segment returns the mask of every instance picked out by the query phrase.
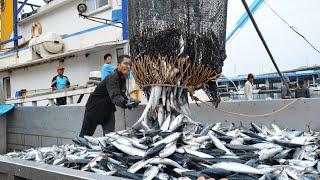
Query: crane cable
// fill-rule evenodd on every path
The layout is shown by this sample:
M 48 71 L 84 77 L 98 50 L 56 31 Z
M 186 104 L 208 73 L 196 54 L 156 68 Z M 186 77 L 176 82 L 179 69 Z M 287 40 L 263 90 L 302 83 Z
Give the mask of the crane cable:
M 264 1 L 265 5 L 279 18 L 291 29 L 299 36 L 305 40 L 309 45 L 310 46 L 316 51 L 320 54 L 320 50 L 315 47 L 306 37 L 299 32 L 297 30 L 294 26 L 291 25 L 282 17 L 266 2 L 268 1 Z

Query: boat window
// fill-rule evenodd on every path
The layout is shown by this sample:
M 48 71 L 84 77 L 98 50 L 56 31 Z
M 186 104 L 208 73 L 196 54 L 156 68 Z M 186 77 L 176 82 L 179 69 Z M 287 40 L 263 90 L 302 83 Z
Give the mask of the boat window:
M 92 12 L 93 11 L 109 4 L 109 0 L 87 0 L 87 2 L 88 12 Z
M 3 88 L 6 98 L 10 98 L 11 96 L 11 88 L 10 81 L 10 77 L 4 77 L 3 80 Z
M 117 57 L 121 57 L 119 56 L 124 55 L 124 49 L 122 48 L 118 48 L 116 49 Z

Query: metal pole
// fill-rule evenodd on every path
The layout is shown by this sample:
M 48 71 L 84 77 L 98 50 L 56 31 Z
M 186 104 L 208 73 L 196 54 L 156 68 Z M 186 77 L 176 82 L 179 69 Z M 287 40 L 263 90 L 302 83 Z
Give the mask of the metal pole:
M 123 29 L 122 27 L 123 35 L 123 40 L 128 40 L 129 36 L 128 31 L 128 5 L 127 0 L 122 0 L 122 25 Z
M 13 0 L 13 20 L 14 28 L 13 26 L 14 34 L 14 50 L 18 50 L 18 18 L 17 20 L 18 16 L 18 10 L 17 5 L 18 7 L 18 2 L 17 0 Z
M 249 8 L 245 0 L 242 0 L 242 2 L 252 22 L 265 48 L 269 56 L 281 79 L 283 83 L 286 87 L 288 89 L 289 93 L 290 96 L 293 97 L 288 84 L 285 80 L 274 59 L 272 54 L 262 34 Z

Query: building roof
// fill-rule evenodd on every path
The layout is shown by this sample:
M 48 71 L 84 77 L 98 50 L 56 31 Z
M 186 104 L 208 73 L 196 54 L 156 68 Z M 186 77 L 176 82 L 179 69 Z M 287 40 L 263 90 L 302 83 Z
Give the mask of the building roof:
M 320 73 L 320 66 L 315 66 L 311 67 L 304 67 L 286 71 L 283 72 L 283 74 L 289 78 L 303 77 L 307 76 L 318 75 L 319 77 Z M 270 73 L 255 75 L 255 80 L 263 80 L 268 79 L 276 81 L 280 81 L 280 78 L 278 74 L 278 73 L 273 72 L 275 73 Z M 223 79 L 223 78 L 218 82 L 223 83 L 230 81 L 228 79 L 232 80 L 233 81 L 243 81 L 247 80 L 247 75 L 238 75 L 240 76 L 232 77 L 227 79 Z

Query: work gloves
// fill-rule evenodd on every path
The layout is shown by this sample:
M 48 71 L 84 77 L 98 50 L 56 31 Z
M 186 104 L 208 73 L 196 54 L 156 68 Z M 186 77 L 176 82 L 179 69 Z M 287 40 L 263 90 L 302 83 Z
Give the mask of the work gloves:
M 126 103 L 126 107 L 130 110 L 132 108 L 136 108 L 141 102 L 141 101 L 133 99 L 129 99 L 127 105 Z

